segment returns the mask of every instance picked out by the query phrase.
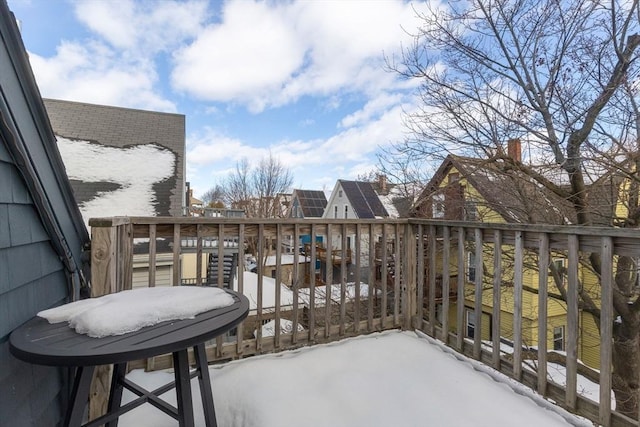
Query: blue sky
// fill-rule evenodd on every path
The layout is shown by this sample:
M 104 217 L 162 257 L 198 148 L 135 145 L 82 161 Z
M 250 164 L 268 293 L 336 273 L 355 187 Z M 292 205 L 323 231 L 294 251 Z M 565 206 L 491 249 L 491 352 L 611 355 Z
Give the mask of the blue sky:
M 197 196 L 225 178 L 243 156 L 255 163 L 270 152 L 294 173 L 294 188 L 331 190 L 337 179 L 351 179 L 376 168 L 375 154 L 379 148 L 403 138 L 402 111 L 412 111 L 415 102 L 411 84 L 384 70 L 384 55 L 392 56 L 411 41 L 405 30 L 412 31 L 419 25 L 414 12 L 425 4 L 386 0 L 229 1 L 29 0 L 8 0 L 9 6 L 21 24 L 23 38 L 43 97 L 176 113 L 186 115 L 186 136 L 187 178 Z

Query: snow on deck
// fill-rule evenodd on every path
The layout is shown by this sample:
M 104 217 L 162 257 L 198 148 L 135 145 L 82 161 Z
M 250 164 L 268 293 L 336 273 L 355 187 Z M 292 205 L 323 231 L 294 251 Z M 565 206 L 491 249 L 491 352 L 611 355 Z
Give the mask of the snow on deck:
M 210 367 L 218 425 L 228 427 L 321 427 L 456 426 L 493 427 L 517 425 L 521 427 L 590 426 L 588 422 L 571 415 L 541 398 L 529 389 L 477 362 L 458 355 L 430 338 L 411 332 L 390 331 L 276 354 L 253 357 Z M 123 416 L 119 425 L 123 427 L 153 427 L 176 426 L 177 422 L 147 404 Z M 145 373 L 138 369 L 130 373 L 130 378 L 151 389 L 174 379 L 170 372 Z M 204 425 L 197 380 L 192 381 L 196 426 Z M 172 390 L 167 400 L 175 405 L 175 394 Z M 124 402 L 132 398 L 127 391 Z

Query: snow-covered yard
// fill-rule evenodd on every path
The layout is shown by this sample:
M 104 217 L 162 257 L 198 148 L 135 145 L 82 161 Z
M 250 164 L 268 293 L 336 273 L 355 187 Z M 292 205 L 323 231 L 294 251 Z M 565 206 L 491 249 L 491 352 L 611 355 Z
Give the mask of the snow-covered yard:
M 210 368 L 218 425 L 222 427 L 263 427 L 312 426 L 316 427 L 435 426 L 546 426 L 593 425 L 554 406 L 523 386 L 479 363 L 460 356 L 424 335 L 411 332 L 391 331 L 270 355 L 249 358 Z M 149 405 L 142 406 L 123 416 L 119 425 L 126 427 L 151 427 L 176 426 L 177 422 Z M 174 375 L 170 372 L 154 372 L 132 371 L 128 377 L 150 389 L 171 381 Z M 197 382 L 194 378 L 192 384 L 197 425 L 204 425 Z M 163 396 L 175 406 L 175 396 L 172 390 Z M 132 398 L 132 394 L 125 394 L 124 402 Z

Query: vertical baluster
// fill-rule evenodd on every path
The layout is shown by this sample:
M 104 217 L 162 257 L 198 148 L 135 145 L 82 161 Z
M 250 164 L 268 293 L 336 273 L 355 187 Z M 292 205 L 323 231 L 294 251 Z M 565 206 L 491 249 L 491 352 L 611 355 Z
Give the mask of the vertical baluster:
M 196 285 L 201 287 L 202 283 L 202 277 L 203 259 L 202 261 L 203 253 L 203 245 L 201 233 L 202 233 L 202 228 L 201 224 L 197 224 L 196 227 Z
M 539 253 L 538 274 L 539 278 L 538 289 L 538 358 L 538 393 L 543 396 L 547 394 L 547 342 L 548 338 L 547 334 L 548 322 L 548 275 L 550 258 L 549 249 L 549 236 L 545 233 L 540 233 L 538 239 Z
M 458 227 L 458 264 L 457 271 L 458 269 L 457 286 L 458 290 L 457 307 L 457 340 L 456 344 L 459 352 L 463 352 L 464 348 L 464 344 L 465 330 L 464 326 L 465 294 L 465 248 L 465 229 L 462 227 Z
M 387 229 L 386 224 L 382 224 L 381 265 L 381 286 L 382 290 L 381 317 L 381 329 L 384 329 L 386 322 L 387 310 L 388 270 L 387 239 L 388 241 Z
M 331 296 L 331 290 L 333 279 L 333 245 L 332 228 L 331 224 L 326 224 L 326 231 L 327 241 L 325 247 L 325 300 L 325 328 L 324 335 L 327 339 L 330 335 L 332 303 Z
M 181 285 L 181 264 L 180 260 L 181 250 L 181 227 L 179 223 L 174 223 L 173 228 L 173 258 L 172 285 L 177 286 Z
M 281 322 L 281 301 L 282 267 L 282 239 L 281 241 L 282 233 L 282 227 L 280 222 L 276 226 L 276 261 L 275 306 L 274 345 L 275 349 L 280 349 Z
M 341 253 L 340 272 L 341 270 L 340 279 L 340 310 L 339 317 L 340 315 L 339 335 L 342 336 L 345 334 L 346 326 L 346 290 L 347 268 L 346 260 L 348 252 L 347 245 L 347 226 L 344 222 L 341 227 Z
M 300 233 L 299 224 L 295 223 L 294 226 L 293 243 L 294 247 L 293 262 L 293 281 L 292 283 L 293 299 L 292 328 L 292 343 L 294 346 L 297 342 L 299 319 L 298 313 L 299 307 L 299 303 L 298 299 L 299 295 L 299 254 Z
M 437 231 L 436 226 L 430 224 L 429 229 L 429 272 L 428 295 L 428 306 L 429 332 L 430 336 L 436 338 L 436 305 L 435 298 L 436 294 L 437 268 Z
M 361 287 L 361 251 L 362 231 L 360 222 L 356 225 L 355 248 L 355 258 L 352 257 L 352 265 L 355 266 L 354 288 L 355 292 L 354 319 L 354 332 L 359 335 L 360 329 L 360 307 L 361 301 L 360 297 Z M 371 288 L 369 288 L 368 296 L 369 300 L 372 297 Z
M 394 315 L 394 327 L 400 326 L 400 286 L 401 276 L 403 271 L 402 267 L 401 250 L 400 243 L 401 245 L 400 224 L 396 223 L 394 227 L 395 238 L 394 241 L 394 283 L 393 287 L 394 291 L 393 293 L 394 297 L 393 305 Z
M 218 252 L 217 263 L 218 272 L 216 280 L 218 288 L 224 288 L 224 245 L 225 237 L 223 224 L 218 224 L 217 243 L 217 254 Z M 219 335 L 216 339 L 216 358 L 221 358 L 222 356 L 223 337 Z M 208 282 L 211 280 L 209 271 L 209 261 L 206 268 L 207 270 L 207 281 L 206 285 L 212 286 L 213 284 Z M 229 287 L 232 287 L 233 283 L 229 283 Z M 231 271 L 230 276 L 231 278 Z
M 244 263 L 243 250 L 245 239 L 245 224 L 239 224 L 238 229 L 238 249 L 239 253 L 237 278 L 238 276 L 238 285 L 237 292 L 244 295 Z M 242 358 L 243 350 L 244 332 L 245 320 L 237 326 L 237 334 L 236 351 L 238 356 Z
M 448 345 L 449 329 L 449 321 L 448 317 L 450 301 L 449 295 L 450 285 L 450 228 L 447 226 L 443 226 L 442 239 L 442 285 L 441 289 L 442 299 L 441 311 L 442 315 L 442 323 L 441 321 L 442 333 L 441 338 L 444 343 Z
M 376 237 L 375 230 L 375 226 L 372 222 L 369 227 L 369 289 L 368 314 L 367 330 L 372 333 L 373 329 L 374 307 L 374 300 L 377 300 L 378 296 L 376 284 L 376 258 L 375 243 Z
M 310 246 L 311 250 L 310 271 L 309 296 L 309 340 L 312 344 L 315 340 L 315 291 L 317 254 L 316 247 L 316 224 L 311 224 L 311 239 Z
M 577 357 L 578 339 L 579 317 L 578 306 L 578 271 L 579 257 L 578 253 L 579 247 L 578 236 L 574 235 L 568 235 L 568 278 L 567 301 L 567 333 L 566 400 L 565 402 L 568 408 L 575 409 L 577 396 Z
M 422 224 L 418 224 L 417 239 L 418 250 L 417 269 L 417 315 L 420 329 L 422 329 L 424 314 L 424 294 L 425 268 L 424 264 L 425 260 L 424 245 L 424 230 Z
M 156 224 L 149 224 L 149 251 L 148 284 L 149 287 L 155 287 L 156 283 Z
M 258 227 L 257 252 L 256 257 L 258 277 L 257 290 L 256 337 L 256 352 L 261 354 L 262 348 L 262 319 L 263 313 L 264 273 L 265 242 L 264 237 L 264 223 L 260 223 Z
M 502 232 L 499 230 L 494 230 L 494 251 L 493 274 L 493 310 L 492 314 L 493 318 L 492 323 L 492 361 L 494 369 L 499 370 L 500 368 L 500 343 L 501 307 L 502 263 Z
M 523 340 L 522 336 L 523 324 L 523 264 L 524 260 L 523 247 L 523 235 L 521 231 L 516 231 L 515 236 L 515 254 L 514 277 L 514 342 L 513 365 L 513 374 L 514 378 L 520 381 L 522 376 L 522 350 Z
M 475 281 L 474 285 L 475 291 L 475 300 L 474 315 L 475 319 L 474 332 L 474 336 L 473 355 L 475 359 L 479 360 L 481 356 L 482 332 L 482 312 L 483 280 L 483 244 L 482 229 L 478 228 L 475 228 Z
M 614 316 L 613 303 L 613 239 L 610 237 L 603 237 L 601 244 L 601 257 L 602 261 L 601 278 L 602 297 L 601 306 L 600 372 L 599 391 L 599 423 L 605 427 L 609 427 L 611 423 L 612 352 Z

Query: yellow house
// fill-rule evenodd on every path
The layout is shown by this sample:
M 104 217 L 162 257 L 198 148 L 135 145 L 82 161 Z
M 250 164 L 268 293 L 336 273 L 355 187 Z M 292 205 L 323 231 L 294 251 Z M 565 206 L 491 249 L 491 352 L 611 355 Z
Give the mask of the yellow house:
M 539 186 L 525 175 L 513 169 L 508 171 L 491 161 L 450 155 L 443 162 L 421 194 L 414 208 L 413 216 L 434 219 L 504 223 L 573 224 L 576 216 L 567 201 L 548 190 Z M 548 321 L 547 348 L 561 352 L 565 350 L 565 336 L 567 321 L 566 306 L 556 281 L 566 285 L 567 254 L 552 251 L 550 270 L 541 273 L 549 277 Z M 455 295 L 455 290 L 450 295 L 451 303 L 449 314 L 450 324 L 455 324 L 457 304 L 464 304 L 465 335 L 472 338 L 476 332 L 474 307 L 475 249 L 470 246 L 465 249 L 464 272 L 458 272 L 458 251 L 451 251 L 449 271 L 451 283 L 456 283 L 458 274 L 464 275 L 466 286 L 465 295 Z M 524 318 L 522 323 L 523 345 L 536 348 L 538 341 L 538 290 L 539 276 L 537 254 L 525 251 L 525 269 L 523 273 L 523 292 L 522 303 Z M 514 304 L 513 281 L 514 274 L 510 261 L 513 257 L 513 246 L 504 245 L 502 249 L 503 257 L 502 265 L 501 292 L 500 336 L 507 345 L 512 340 Z M 599 333 L 596 322 L 590 313 L 581 310 L 579 316 L 580 327 L 578 357 L 586 364 L 592 367 L 599 367 Z M 493 244 L 485 244 L 483 250 L 483 313 L 481 337 L 485 340 L 491 340 L 493 301 Z M 596 277 L 589 269 L 581 265 L 578 272 L 581 285 L 598 305 L 599 295 Z M 599 191 L 598 195 L 602 200 L 602 212 L 595 217 L 611 220 L 614 212 L 606 213 L 606 209 L 613 210 L 615 196 L 607 196 L 605 191 Z M 520 142 L 512 139 L 509 143 L 509 154 L 520 160 Z M 436 304 L 437 321 L 442 321 L 441 304 Z M 441 271 L 441 256 L 436 257 L 437 271 Z M 441 286 L 435 297 L 437 303 L 441 302 Z

